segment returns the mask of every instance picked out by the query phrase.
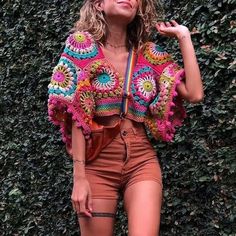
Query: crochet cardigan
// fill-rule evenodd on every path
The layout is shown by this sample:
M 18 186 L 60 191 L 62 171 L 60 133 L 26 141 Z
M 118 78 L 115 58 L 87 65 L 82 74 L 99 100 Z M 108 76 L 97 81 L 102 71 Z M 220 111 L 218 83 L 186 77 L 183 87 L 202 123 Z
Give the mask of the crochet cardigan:
M 120 115 L 123 89 L 125 78 L 117 72 L 113 66 L 105 57 L 99 45 L 88 32 L 76 32 L 69 35 L 66 40 L 64 50 L 58 62 L 53 71 L 48 89 L 49 96 L 48 103 L 48 110 L 49 118 L 55 125 L 59 125 L 62 133 L 63 140 L 67 145 L 71 146 L 71 128 L 72 120 L 81 128 L 86 139 L 90 138 L 91 128 L 91 122 L 94 116 L 110 116 L 116 114 Z M 137 58 L 137 62 L 133 71 L 128 104 L 128 111 L 126 117 L 137 122 L 143 122 L 145 126 L 156 140 L 172 141 L 175 133 L 175 126 L 181 126 L 183 119 L 187 116 L 183 105 L 183 101 L 176 91 L 176 87 L 184 77 L 184 70 L 177 65 L 173 60 L 170 55 L 159 46 L 151 42 L 147 42 L 143 47 Z

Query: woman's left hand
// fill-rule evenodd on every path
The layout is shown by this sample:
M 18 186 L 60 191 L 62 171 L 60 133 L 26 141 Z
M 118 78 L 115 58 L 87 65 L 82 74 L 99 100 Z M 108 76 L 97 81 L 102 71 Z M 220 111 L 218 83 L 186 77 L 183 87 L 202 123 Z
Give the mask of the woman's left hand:
M 190 33 L 187 27 L 182 25 L 180 25 L 174 20 L 169 21 L 171 22 L 160 22 L 156 24 L 156 28 L 161 35 L 169 37 L 175 37 L 179 39 L 183 37 L 184 36 L 189 36 L 190 34 Z

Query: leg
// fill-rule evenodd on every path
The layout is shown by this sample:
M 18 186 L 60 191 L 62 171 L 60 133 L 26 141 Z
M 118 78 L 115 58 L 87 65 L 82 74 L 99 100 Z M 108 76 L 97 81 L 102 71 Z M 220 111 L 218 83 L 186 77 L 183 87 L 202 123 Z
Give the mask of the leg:
M 93 199 L 93 214 L 92 212 L 93 217 L 91 218 L 82 215 L 78 215 L 79 222 L 80 228 L 81 236 L 95 236 L 93 235 L 102 236 L 113 236 L 114 225 L 115 221 L 115 216 L 117 205 L 117 200 L 107 199 Z
M 127 212 L 128 218 L 128 222 L 129 236 L 155 236 L 159 235 L 160 215 L 161 210 L 162 194 L 162 186 L 157 181 L 149 180 L 144 180 L 139 182 L 134 183 L 127 188 L 124 193 L 124 206 Z

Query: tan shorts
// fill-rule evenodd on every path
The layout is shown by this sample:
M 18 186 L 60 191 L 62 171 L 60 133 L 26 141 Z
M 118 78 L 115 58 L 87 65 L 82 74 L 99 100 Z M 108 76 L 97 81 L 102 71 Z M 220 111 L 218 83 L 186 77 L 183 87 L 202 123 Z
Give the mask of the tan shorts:
M 109 145 L 105 147 L 96 159 L 85 166 L 85 172 L 91 188 L 92 194 L 92 198 L 109 199 L 119 199 L 119 193 L 124 192 L 127 187 L 137 182 L 145 180 L 153 180 L 157 182 L 162 186 L 162 176 L 160 167 L 156 153 L 149 140 L 144 129 L 142 128 L 130 128 L 126 129 L 122 128 L 120 132 Z

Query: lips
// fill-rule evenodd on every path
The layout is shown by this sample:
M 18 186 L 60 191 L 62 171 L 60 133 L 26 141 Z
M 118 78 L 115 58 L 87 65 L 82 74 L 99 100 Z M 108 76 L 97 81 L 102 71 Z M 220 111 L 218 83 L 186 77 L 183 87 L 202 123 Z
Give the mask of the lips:
M 133 8 L 132 4 L 130 2 L 126 1 L 119 1 L 117 3 L 119 4 L 123 4 L 129 6 L 131 8 Z

